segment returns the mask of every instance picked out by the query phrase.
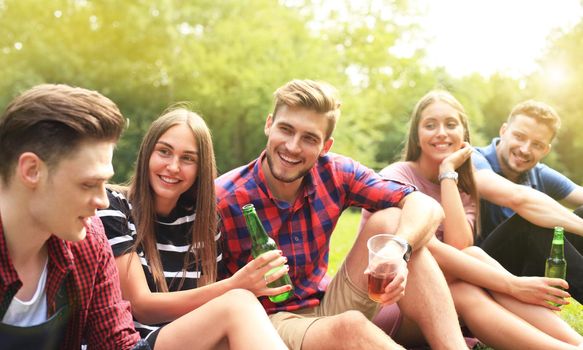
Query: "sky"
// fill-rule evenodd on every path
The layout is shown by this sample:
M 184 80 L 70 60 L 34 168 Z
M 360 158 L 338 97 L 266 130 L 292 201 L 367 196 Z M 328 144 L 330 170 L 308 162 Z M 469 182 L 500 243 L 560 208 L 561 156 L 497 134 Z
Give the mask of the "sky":
M 458 77 L 476 72 L 486 76 L 499 72 L 515 77 L 520 77 L 532 72 L 537 68 L 536 60 L 544 51 L 548 35 L 558 28 L 565 30 L 573 27 L 583 16 L 583 11 L 580 0 L 419 0 L 426 13 L 426 17 L 421 19 L 419 23 L 423 29 L 423 33 L 431 38 L 429 45 L 425 47 L 428 53 L 428 63 L 433 66 L 445 66 L 449 73 Z

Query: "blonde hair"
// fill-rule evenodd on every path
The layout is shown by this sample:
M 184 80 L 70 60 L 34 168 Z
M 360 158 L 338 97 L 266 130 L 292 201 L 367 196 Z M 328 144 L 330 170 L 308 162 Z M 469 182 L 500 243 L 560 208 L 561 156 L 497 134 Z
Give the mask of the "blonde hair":
M 537 122 L 547 126 L 552 132 L 551 142 L 553 140 L 561 126 L 561 121 L 559 116 L 555 109 L 546 103 L 534 100 L 527 100 L 516 105 L 510 113 L 507 122 L 510 125 L 517 115 L 523 115 L 535 119 Z
M 324 114 L 328 121 L 328 128 L 325 137 L 326 140 L 330 138 L 335 128 L 337 122 L 340 116 L 340 102 L 337 96 L 336 90 L 328 83 L 309 80 L 300 80 L 296 79 L 289 82 L 277 89 L 274 94 L 274 104 L 273 119 L 277 117 L 277 112 L 282 106 L 293 107 L 299 107 L 314 111 L 320 114 Z

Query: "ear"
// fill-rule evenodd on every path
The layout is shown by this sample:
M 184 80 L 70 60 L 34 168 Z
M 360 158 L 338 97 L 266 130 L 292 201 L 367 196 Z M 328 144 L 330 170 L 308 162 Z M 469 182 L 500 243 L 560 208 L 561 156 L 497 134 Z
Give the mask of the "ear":
M 500 128 L 499 133 L 499 135 L 501 138 L 506 131 L 508 127 L 508 123 L 504 122 Z
M 269 136 L 269 132 L 273 122 L 273 118 L 272 114 L 269 114 L 267 117 L 264 128 L 264 132 L 266 136 Z
M 545 151 L 543 157 L 546 157 L 550 152 L 552 148 L 552 144 L 549 143 L 547 146 Z
M 330 137 L 329 139 L 324 142 L 324 146 L 319 155 L 322 156 L 326 155 L 328 153 L 332 146 L 334 142 L 334 141 L 333 137 Z
M 35 187 L 41 179 L 41 173 L 44 163 L 35 153 L 29 152 L 24 152 L 19 156 L 17 166 L 16 176 L 20 179 L 24 186 L 31 188 Z

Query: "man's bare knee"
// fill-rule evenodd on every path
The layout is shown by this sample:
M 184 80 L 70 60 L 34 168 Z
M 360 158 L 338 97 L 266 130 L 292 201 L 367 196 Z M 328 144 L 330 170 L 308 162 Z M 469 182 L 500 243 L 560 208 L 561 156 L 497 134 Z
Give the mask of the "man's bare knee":
M 312 327 L 308 330 L 309 335 L 304 338 L 302 349 L 322 349 L 326 350 L 331 349 L 403 349 L 391 340 L 389 336 L 371 322 L 360 311 L 350 310 L 337 315 L 323 318 L 314 323 Z
M 334 321 L 331 325 L 331 331 L 337 339 L 342 339 L 346 337 L 350 337 L 354 336 L 355 332 L 358 333 L 365 328 L 366 324 L 370 322 L 360 311 L 350 310 L 334 316 Z
M 381 233 L 395 233 L 399 225 L 401 214 L 401 209 L 397 208 L 388 208 L 386 209 L 380 210 L 372 214 L 363 228 L 362 232 L 369 232 L 371 235 Z

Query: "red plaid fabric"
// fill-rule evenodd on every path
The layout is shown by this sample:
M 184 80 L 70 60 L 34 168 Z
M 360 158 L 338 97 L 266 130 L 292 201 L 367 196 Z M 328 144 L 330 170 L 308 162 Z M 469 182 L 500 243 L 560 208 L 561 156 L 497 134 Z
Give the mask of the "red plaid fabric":
M 318 305 L 328 284 L 326 276 L 328 261 L 330 237 L 342 212 L 347 208 L 353 206 L 375 211 L 397 205 L 403 197 L 416 189 L 412 186 L 383 178 L 372 170 L 349 158 L 330 153 L 320 158 L 316 164 L 304 178 L 303 187 L 294 203 L 288 203 L 275 199 L 267 187 L 261 165 L 261 160 L 266 156 L 264 151 L 259 158 L 246 165 L 233 170 L 219 177 L 216 182 L 218 209 L 222 219 L 221 231 L 224 233 L 223 252 L 227 276 L 232 274 L 247 263 L 251 259 L 250 254 L 251 243 L 241 208 L 245 204 L 252 202 L 267 232 L 276 242 L 287 258 L 294 287 L 294 296 L 284 303 L 277 304 L 271 303 L 266 297 L 261 300 L 268 313 L 283 311 L 290 311 Z
M 134 328 L 129 303 L 121 299 L 118 272 L 110 246 L 105 236 L 101 222 L 98 217 L 93 217 L 91 227 L 87 227 L 87 238 L 78 242 L 67 242 L 52 236 L 48 242 L 48 273 L 46 285 L 48 313 L 48 318 L 56 312 L 56 295 L 63 281 L 66 285 L 71 315 L 68 322 L 66 336 L 59 349 L 80 349 L 83 338 L 90 349 L 132 349 L 141 338 Z M 2 223 L 0 217 L 0 309 L 5 310 L 22 284 L 8 254 Z

